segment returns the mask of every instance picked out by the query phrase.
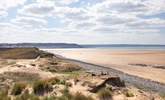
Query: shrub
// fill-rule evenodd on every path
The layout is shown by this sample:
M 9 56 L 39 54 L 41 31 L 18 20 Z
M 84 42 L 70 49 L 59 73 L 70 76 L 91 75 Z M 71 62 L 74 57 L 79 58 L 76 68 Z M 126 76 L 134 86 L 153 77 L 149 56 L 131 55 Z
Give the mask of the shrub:
M 30 93 L 26 94 L 26 93 L 19 96 L 16 97 L 15 100 L 40 100 L 39 97 L 34 94 L 28 94 Z
M 163 99 L 165 99 L 165 93 L 160 93 L 160 97 Z
M 29 94 L 29 99 L 26 100 L 40 100 L 39 97 L 34 94 Z
M 16 100 L 28 100 L 29 98 L 29 91 L 28 90 L 24 90 L 26 91 L 20 96 L 16 97 Z
M 15 83 L 12 89 L 11 94 L 14 95 L 20 95 L 24 89 L 25 89 L 26 85 L 25 83 Z
M 82 92 L 78 92 L 74 95 L 74 99 L 72 100 L 95 100 L 90 96 L 86 96 L 81 93 Z
M 106 89 L 101 89 L 98 94 L 99 99 L 102 100 L 112 100 L 112 92 L 110 90 Z
M 66 83 L 66 81 L 64 80 L 60 80 L 59 84 L 65 85 Z
M 124 94 L 128 97 L 134 97 L 134 94 L 132 92 L 128 91 Z
M 56 100 L 58 99 L 54 96 L 48 96 L 50 97 L 47 96 L 42 99 L 44 100 Z
M 68 87 L 66 87 L 61 91 L 62 95 L 63 96 L 58 97 L 58 100 L 73 100 L 73 96 L 69 93 Z
M 63 88 L 65 89 L 60 92 L 62 92 L 62 96 L 58 97 L 58 100 L 95 100 L 90 96 L 86 96 L 79 92 L 78 91 L 75 95 L 71 95 L 69 92 L 68 87 L 65 87 L 67 88 Z
M 1 90 L 0 93 L 0 100 L 11 100 L 11 99 L 8 95 L 8 90 Z
M 58 78 L 54 77 L 52 78 L 51 78 L 47 80 L 50 84 L 54 85 L 59 83 L 60 81 Z
M 68 87 L 72 87 L 72 83 L 70 82 L 66 82 L 66 86 Z
M 35 94 L 42 95 L 45 93 L 49 93 L 47 92 L 52 91 L 52 85 L 47 81 L 40 80 L 35 82 L 34 82 L 33 86 L 33 90 Z
M 20 71 L 14 72 L 6 71 L 8 72 L 4 72 L 5 79 L 6 78 L 11 79 L 17 82 L 23 82 L 21 81 L 26 82 L 32 82 L 36 80 L 40 79 L 40 77 L 38 73 L 22 72 Z

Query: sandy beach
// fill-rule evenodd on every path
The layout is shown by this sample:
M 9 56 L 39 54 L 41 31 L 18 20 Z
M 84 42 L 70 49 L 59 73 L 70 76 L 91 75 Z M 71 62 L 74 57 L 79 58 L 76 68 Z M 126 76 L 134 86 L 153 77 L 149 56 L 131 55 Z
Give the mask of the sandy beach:
M 165 75 L 164 77 L 165 69 L 165 51 L 159 50 L 120 50 L 102 49 L 45 49 L 45 50 L 56 54 L 61 55 L 64 57 L 78 60 L 103 66 L 112 68 L 126 73 L 144 78 L 163 83 L 165 83 Z

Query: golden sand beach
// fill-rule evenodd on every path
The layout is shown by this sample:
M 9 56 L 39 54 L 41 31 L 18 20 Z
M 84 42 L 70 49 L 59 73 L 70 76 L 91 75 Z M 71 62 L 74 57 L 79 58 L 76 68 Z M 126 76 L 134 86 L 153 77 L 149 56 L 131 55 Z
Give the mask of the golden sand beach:
M 153 80 L 154 81 L 165 83 L 165 51 L 159 50 L 123 50 L 105 49 L 47 49 L 46 51 L 61 55 L 64 57 L 78 60 L 86 62 L 103 66 L 108 67 L 119 70 L 126 73 L 144 78 Z

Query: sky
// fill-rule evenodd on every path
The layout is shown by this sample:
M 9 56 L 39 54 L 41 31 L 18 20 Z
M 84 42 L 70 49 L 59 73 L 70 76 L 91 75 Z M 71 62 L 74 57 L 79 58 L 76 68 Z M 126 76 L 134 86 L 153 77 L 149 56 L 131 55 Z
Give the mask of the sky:
M 0 0 L 0 43 L 30 43 L 34 42 L 49 43 L 68 43 L 91 44 L 165 44 L 165 0 Z

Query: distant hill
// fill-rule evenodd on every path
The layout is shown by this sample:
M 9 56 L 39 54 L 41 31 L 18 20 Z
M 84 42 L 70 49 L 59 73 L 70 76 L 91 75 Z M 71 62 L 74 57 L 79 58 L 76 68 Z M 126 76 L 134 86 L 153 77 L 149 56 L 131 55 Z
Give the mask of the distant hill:
M 23 47 L 29 47 L 44 48 L 80 48 L 83 46 L 77 45 L 79 44 L 65 43 L 12 43 L 14 44 L 6 43 L 0 43 L 0 48 L 8 48 Z

